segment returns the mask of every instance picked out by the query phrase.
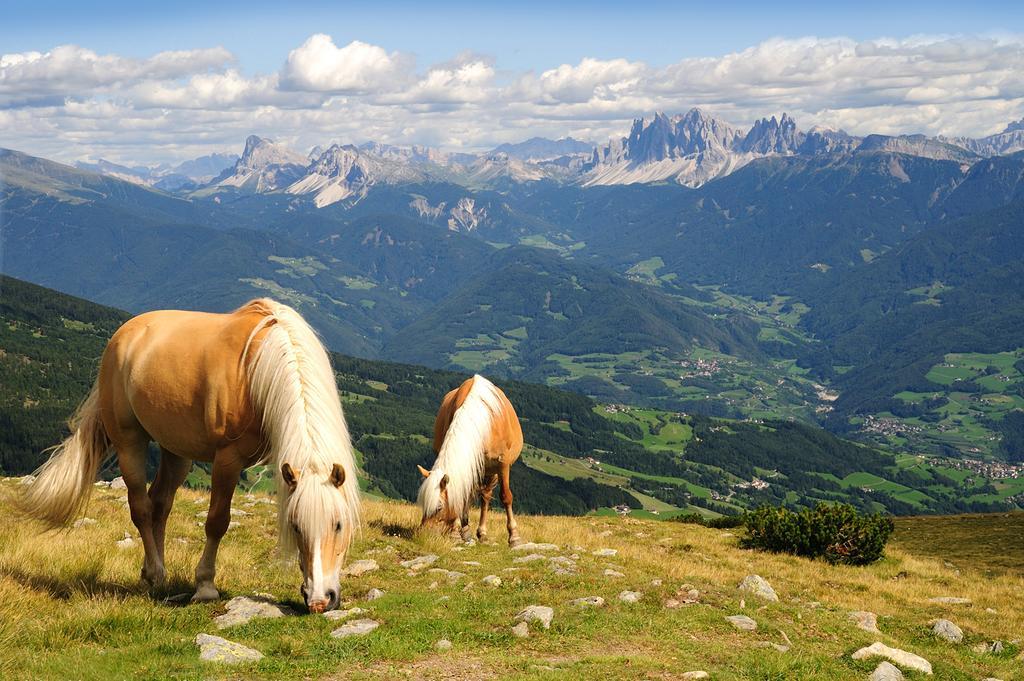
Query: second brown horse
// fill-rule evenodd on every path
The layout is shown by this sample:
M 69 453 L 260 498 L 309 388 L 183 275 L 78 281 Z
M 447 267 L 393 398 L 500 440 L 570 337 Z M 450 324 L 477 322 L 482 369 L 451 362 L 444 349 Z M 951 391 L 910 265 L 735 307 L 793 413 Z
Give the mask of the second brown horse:
M 457 520 L 463 540 L 469 540 L 469 510 L 475 493 L 479 494 L 481 506 L 477 538 L 481 541 L 487 540 L 486 517 L 495 487 L 501 482 L 501 499 L 506 511 L 509 543 L 512 547 L 521 542 L 512 508 L 513 497 L 510 486 L 510 467 L 519 458 L 523 444 L 523 435 L 516 412 L 504 393 L 484 377 L 476 375 L 445 396 L 435 421 L 433 448 L 438 456 L 431 470 L 418 466 L 424 478 L 418 493 L 418 503 L 422 512 L 422 525 L 434 522 L 442 524 L 448 532 L 454 532 Z

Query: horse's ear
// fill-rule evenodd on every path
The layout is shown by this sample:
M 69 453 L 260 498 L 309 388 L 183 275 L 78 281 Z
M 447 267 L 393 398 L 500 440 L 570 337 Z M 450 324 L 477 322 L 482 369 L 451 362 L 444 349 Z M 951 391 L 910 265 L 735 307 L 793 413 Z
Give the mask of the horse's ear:
M 346 477 L 345 469 L 339 464 L 335 463 L 332 469 L 329 479 L 332 484 L 337 488 L 340 488 L 345 481 Z
M 421 465 L 417 465 L 417 467 L 421 475 L 425 478 L 429 477 L 430 474 L 428 470 L 426 469 Z
M 447 486 L 449 482 L 449 478 L 448 474 L 445 474 L 442 478 L 439 484 L 439 488 L 442 490 L 446 489 Z
M 289 489 L 290 492 L 294 492 L 297 485 L 297 475 L 292 468 L 289 463 L 286 462 L 281 465 L 281 472 L 282 478 Z

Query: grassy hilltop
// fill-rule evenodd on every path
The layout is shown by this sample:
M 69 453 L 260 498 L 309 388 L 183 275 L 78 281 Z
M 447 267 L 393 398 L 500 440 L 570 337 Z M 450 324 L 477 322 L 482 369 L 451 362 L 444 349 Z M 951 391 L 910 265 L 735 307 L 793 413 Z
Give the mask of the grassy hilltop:
M 414 533 L 416 510 L 400 502 L 367 502 L 365 527 L 348 560 L 375 559 L 380 569 L 342 581 L 344 607 L 360 606 L 380 627 L 364 636 L 336 640 L 328 634 L 342 623 L 307 614 L 260 620 L 219 631 L 213 623 L 231 597 L 259 592 L 300 610 L 297 566 L 274 561 L 274 506 L 268 496 L 236 496 L 237 523 L 221 546 L 218 580 L 222 602 L 181 606 L 161 599 L 187 591 L 202 540 L 201 517 L 209 500 L 200 492 L 182 490 L 168 527 L 169 585 L 151 597 L 137 582 L 142 547 L 118 548 L 116 544 L 131 527 L 122 491 L 98 488 L 85 514 L 98 522 L 63 532 L 37 535 L 35 525 L 11 520 L 0 526 L 0 674 L 4 679 L 217 678 L 533 678 L 674 679 L 691 670 L 706 670 L 713 679 L 866 679 L 879 660 L 853 660 L 850 653 L 876 641 L 921 655 L 933 664 L 936 679 L 1022 678 L 1020 632 L 1024 626 L 1024 609 L 1017 606 L 1024 581 L 1024 565 L 983 567 L 985 554 L 974 555 L 969 563 L 927 556 L 899 538 L 881 562 L 861 569 L 739 549 L 735 533 L 683 524 L 608 517 L 522 516 L 519 525 L 526 541 L 555 543 L 559 548 L 538 553 L 573 560 L 575 573 L 557 574 L 558 560 L 515 561 L 537 551 L 511 552 L 504 543 L 502 518 L 491 515 L 491 544 L 463 546 L 430 534 Z M 201 661 L 193 638 L 204 631 L 258 649 L 265 657 L 257 663 L 232 668 Z M 528 639 L 513 636 L 514 615 L 530 604 L 555 608 L 550 630 L 532 624 Z M 764 603 L 748 595 L 744 604 L 735 586 L 749 573 L 764 576 L 779 594 L 779 603 Z M 965 631 L 963 644 L 945 643 L 930 634 L 930 620 L 948 617 Z M 860 630 L 847 618 L 854 609 L 877 612 L 880 635 Z M 430 552 L 440 557 L 430 568 L 412 573 L 398 563 Z M 7 517 L 18 480 L 0 480 L 0 512 Z M 1024 555 L 1010 545 L 986 546 L 976 525 L 972 533 L 980 552 Z M 664 602 L 693 587 L 699 592 L 696 602 L 669 609 Z M 739 614 L 755 619 L 755 632 L 736 630 L 724 617 Z M 604 608 L 573 606 L 568 601 L 587 596 L 603 596 Z M 968 605 L 937 604 L 928 600 L 942 595 L 969 598 Z M 977 652 L 974 646 L 999 640 L 1004 646 L 1001 653 Z M 1021 536 L 1021 514 L 998 519 Z M 625 589 L 643 593 L 638 602 L 628 605 L 617 597 Z M 930 536 L 928 551 L 942 553 L 941 534 Z M 491 588 L 481 581 L 487 574 L 501 577 L 501 586 Z M 364 600 L 371 587 L 385 591 L 379 600 Z M 614 557 L 598 557 L 595 550 L 616 549 Z M 441 638 L 453 643 L 449 651 L 435 648 Z M 455 579 L 433 568 L 464 573 Z M 933 531 L 948 520 L 931 519 Z

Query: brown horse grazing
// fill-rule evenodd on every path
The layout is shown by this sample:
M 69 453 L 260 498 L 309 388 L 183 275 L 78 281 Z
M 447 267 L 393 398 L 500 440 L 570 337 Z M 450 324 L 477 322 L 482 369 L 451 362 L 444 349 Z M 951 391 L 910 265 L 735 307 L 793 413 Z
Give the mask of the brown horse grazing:
M 469 510 L 474 491 L 480 494 L 481 508 L 477 538 L 483 542 L 486 538 L 486 517 L 496 483 L 501 480 L 501 499 L 506 511 L 509 543 L 513 547 L 521 541 L 512 509 L 513 496 L 509 484 L 510 467 L 519 457 L 523 444 L 523 436 L 516 412 L 504 393 L 484 377 L 476 375 L 445 396 L 435 421 L 433 448 L 438 456 L 431 471 L 418 467 L 424 478 L 418 493 L 418 503 L 422 512 L 421 526 L 431 522 L 442 523 L 447 532 L 454 532 L 456 520 L 461 521 L 460 533 L 464 541 L 469 539 Z
M 212 495 L 206 522 L 206 545 L 195 572 L 196 590 L 192 601 L 208 601 L 220 597 L 214 585 L 216 553 L 229 524 L 231 500 L 242 469 L 264 461 L 277 473 L 279 541 L 285 553 L 298 552 L 303 581 L 300 591 L 311 612 L 334 608 L 339 600 L 339 571 L 360 520 L 360 498 L 350 439 L 327 354 L 313 331 L 293 309 L 268 299 L 254 300 L 228 315 L 180 311 L 155 311 L 132 318 L 114 334 L 104 352 L 96 385 L 71 421 L 72 435 L 57 447 L 21 500 L 23 509 L 52 525 L 66 525 L 84 508 L 100 465 L 114 447 L 126 486 L 132 519 L 146 549 L 141 578 L 153 585 L 165 580 L 164 553 L 165 527 L 174 496 L 195 460 L 212 463 Z M 147 493 L 145 461 L 149 441 L 156 441 L 162 452 L 158 472 Z

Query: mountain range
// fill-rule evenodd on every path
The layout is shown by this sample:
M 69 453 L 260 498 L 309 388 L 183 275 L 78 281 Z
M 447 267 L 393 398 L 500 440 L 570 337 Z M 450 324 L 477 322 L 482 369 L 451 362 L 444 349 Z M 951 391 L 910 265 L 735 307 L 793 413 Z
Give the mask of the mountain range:
M 1024 121 L 1012 123 L 1001 133 L 982 138 L 871 134 L 863 137 L 819 127 L 803 132 L 788 114 L 759 119 L 748 130 L 739 129 L 696 108 L 671 117 L 663 113 L 635 120 L 628 135 L 596 146 L 569 137 L 557 140 L 535 137 L 517 144 L 503 144 L 486 153 L 451 153 L 423 146 L 401 147 L 371 142 L 358 145 L 334 143 L 315 147 L 306 156 L 278 143 L 254 135 L 247 138 L 240 157 L 220 153 L 174 166 L 127 167 L 104 161 L 78 163 L 78 167 L 178 193 L 208 196 L 220 193 L 280 193 L 309 198 L 317 208 L 341 202 L 351 205 L 366 197 L 370 186 L 383 184 L 398 185 L 426 182 L 448 182 L 474 189 L 500 189 L 510 183 L 525 183 L 546 180 L 585 186 L 672 182 L 693 188 L 729 174 L 758 158 L 796 156 L 801 157 L 886 151 L 939 160 L 955 160 L 969 165 L 982 158 L 1015 153 L 1024 149 Z
M 133 312 L 164 306 L 224 311 L 258 295 L 271 295 L 299 307 L 335 351 L 540 381 L 603 399 L 731 418 L 793 417 L 902 450 L 1004 456 L 1006 415 L 1024 407 L 1024 303 L 1018 294 L 1024 277 L 1024 153 L 1019 152 L 1021 125 L 981 141 L 874 135 L 859 138 L 818 128 L 803 133 L 789 116 L 763 119 L 743 132 L 694 110 L 682 116 L 638 120 L 629 136 L 582 154 L 576 140 L 536 141 L 475 155 L 375 144 L 326 146 L 305 155 L 252 135 L 240 156 L 199 188 L 176 191 L 10 151 L 0 151 L 5 273 Z

